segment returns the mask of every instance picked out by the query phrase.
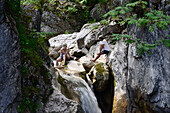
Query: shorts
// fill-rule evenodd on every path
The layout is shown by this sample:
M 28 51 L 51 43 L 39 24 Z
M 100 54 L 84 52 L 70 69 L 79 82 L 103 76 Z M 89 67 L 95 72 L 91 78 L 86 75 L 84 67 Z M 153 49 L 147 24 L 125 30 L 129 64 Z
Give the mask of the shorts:
M 107 54 L 111 51 L 103 50 L 102 50 L 102 51 L 103 54 Z
M 63 53 L 60 53 L 60 57 L 63 61 Z M 66 51 L 66 56 L 68 54 Z
M 63 61 L 63 53 L 60 53 L 60 57 Z

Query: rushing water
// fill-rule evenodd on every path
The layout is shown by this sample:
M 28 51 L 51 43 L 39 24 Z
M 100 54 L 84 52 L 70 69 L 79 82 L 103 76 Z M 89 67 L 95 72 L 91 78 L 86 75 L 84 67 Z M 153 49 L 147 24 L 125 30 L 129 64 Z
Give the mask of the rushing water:
M 97 100 L 93 92 L 86 82 L 82 78 L 72 75 L 68 75 L 64 74 L 60 71 L 58 70 L 61 76 L 73 85 L 71 85 L 72 87 L 70 88 L 73 88 L 77 95 L 78 93 L 81 104 L 82 107 L 85 112 L 86 113 L 101 113 L 101 109 L 99 108 Z

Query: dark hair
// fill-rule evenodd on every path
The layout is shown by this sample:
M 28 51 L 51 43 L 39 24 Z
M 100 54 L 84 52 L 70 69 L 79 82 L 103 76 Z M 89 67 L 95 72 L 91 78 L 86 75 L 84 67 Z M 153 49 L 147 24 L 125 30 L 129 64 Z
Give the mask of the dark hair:
M 105 38 L 101 35 L 100 34 L 99 39 L 103 39 Z
M 62 47 L 66 47 L 67 45 L 65 42 L 62 46 Z

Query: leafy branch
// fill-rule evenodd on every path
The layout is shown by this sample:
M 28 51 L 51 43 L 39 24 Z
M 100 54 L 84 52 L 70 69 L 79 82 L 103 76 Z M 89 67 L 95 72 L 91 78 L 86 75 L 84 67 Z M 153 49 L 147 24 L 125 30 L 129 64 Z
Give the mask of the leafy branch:
M 170 24 L 170 18 L 167 14 L 166 16 L 163 11 L 154 10 L 150 10 L 152 9 L 146 7 L 147 4 L 149 4 L 145 1 L 140 1 L 142 0 L 131 3 L 128 4 L 124 7 L 119 6 L 105 14 L 103 17 L 106 18 L 109 16 L 110 16 L 115 19 L 117 19 L 119 24 L 126 23 L 129 25 L 134 24 L 138 25 L 139 26 L 149 27 L 149 31 L 152 32 L 154 31 L 156 27 L 161 29 L 166 30 L 168 25 Z M 148 54 L 152 54 L 151 53 L 150 49 L 153 49 L 161 43 L 165 46 L 168 47 L 170 47 L 170 39 L 160 39 L 153 44 L 150 44 L 146 42 L 140 41 L 140 39 L 134 38 L 131 37 L 133 36 L 121 34 L 113 34 L 114 38 L 113 39 L 113 44 L 115 44 L 115 43 L 123 38 L 127 44 L 136 43 L 137 45 L 138 50 L 137 51 L 139 55 L 142 55 L 144 52 L 145 50 Z M 141 9 L 144 13 L 141 18 L 138 13 L 133 12 L 135 11 L 133 10 L 137 7 L 141 8 L 140 11 Z M 169 35 L 168 37 L 170 37 Z

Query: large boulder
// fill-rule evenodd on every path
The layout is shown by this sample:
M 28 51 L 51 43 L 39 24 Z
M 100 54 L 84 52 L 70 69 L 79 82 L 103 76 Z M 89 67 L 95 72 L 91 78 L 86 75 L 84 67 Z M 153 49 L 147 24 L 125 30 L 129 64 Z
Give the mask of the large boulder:
M 85 56 L 84 56 L 79 59 L 81 64 L 82 64 L 86 71 L 89 72 L 94 65 L 95 64 L 91 61 L 92 59 L 92 58 Z
M 90 12 L 90 16 L 97 21 L 101 20 L 103 16 L 107 11 L 106 8 L 104 4 L 96 4 L 92 10 Z
M 73 32 L 74 31 L 72 27 L 69 22 L 63 19 L 58 17 L 57 15 L 52 12 L 48 11 L 43 11 L 42 17 L 41 30 L 43 32 L 55 32 L 56 34 L 60 34 L 65 33 L 65 31 L 69 32 Z
M 62 46 L 61 45 L 57 47 L 53 46 L 54 47 L 49 47 L 49 56 L 53 58 L 54 59 L 56 59 L 59 55 L 59 50 L 60 50 Z
M 100 63 L 96 64 L 94 69 L 93 70 L 93 75 L 94 75 L 96 80 L 93 84 L 94 91 L 98 101 L 100 107 L 102 111 L 102 113 L 110 113 L 112 112 L 114 92 L 114 76 L 112 71 L 109 66 L 103 63 Z
M 57 90 L 54 90 L 53 94 L 50 96 L 45 108 L 45 113 L 84 113 L 83 109 L 81 108 L 80 104 L 79 104 L 75 101 L 71 100 L 67 98 L 63 95 Z
M 170 94 L 170 79 L 167 78 L 170 78 L 170 49 L 162 45 L 161 45 L 153 50 L 152 51 L 152 55 L 145 54 L 140 57 L 137 54 L 136 46 L 132 44 L 128 48 L 128 57 L 127 55 L 128 61 L 128 65 L 127 84 L 127 88 L 128 92 L 127 93 L 129 96 L 128 107 L 128 111 L 131 112 L 131 110 L 143 112 L 148 112 L 152 111 L 153 112 L 166 113 L 170 112 L 170 100 L 168 95 Z M 129 29 L 129 33 L 133 35 L 134 34 L 136 34 L 136 38 L 137 37 L 143 40 L 147 40 L 150 44 L 151 43 L 155 42 L 158 38 L 162 37 L 164 39 L 164 38 L 168 38 L 169 31 L 168 30 L 162 31 L 156 28 L 154 32 L 148 32 L 148 29 L 142 32 L 141 28 L 138 28 L 138 27 L 134 25 Z M 133 109 L 133 106 L 137 106 L 137 107 Z M 161 36 L 163 36 L 164 33 L 164 37 Z
M 67 65 L 67 69 L 65 69 L 65 72 L 76 75 L 84 79 L 85 79 L 85 76 L 86 72 L 82 64 L 79 62 L 72 60 L 70 61 L 69 61 Z
M 109 75 L 109 67 L 106 65 L 102 63 L 98 63 L 100 64 L 96 64 L 94 69 L 93 72 L 94 75 L 96 79 L 96 81 L 93 85 L 96 91 L 97 90 L 99 92 L 103 91 L 108 85 Z

